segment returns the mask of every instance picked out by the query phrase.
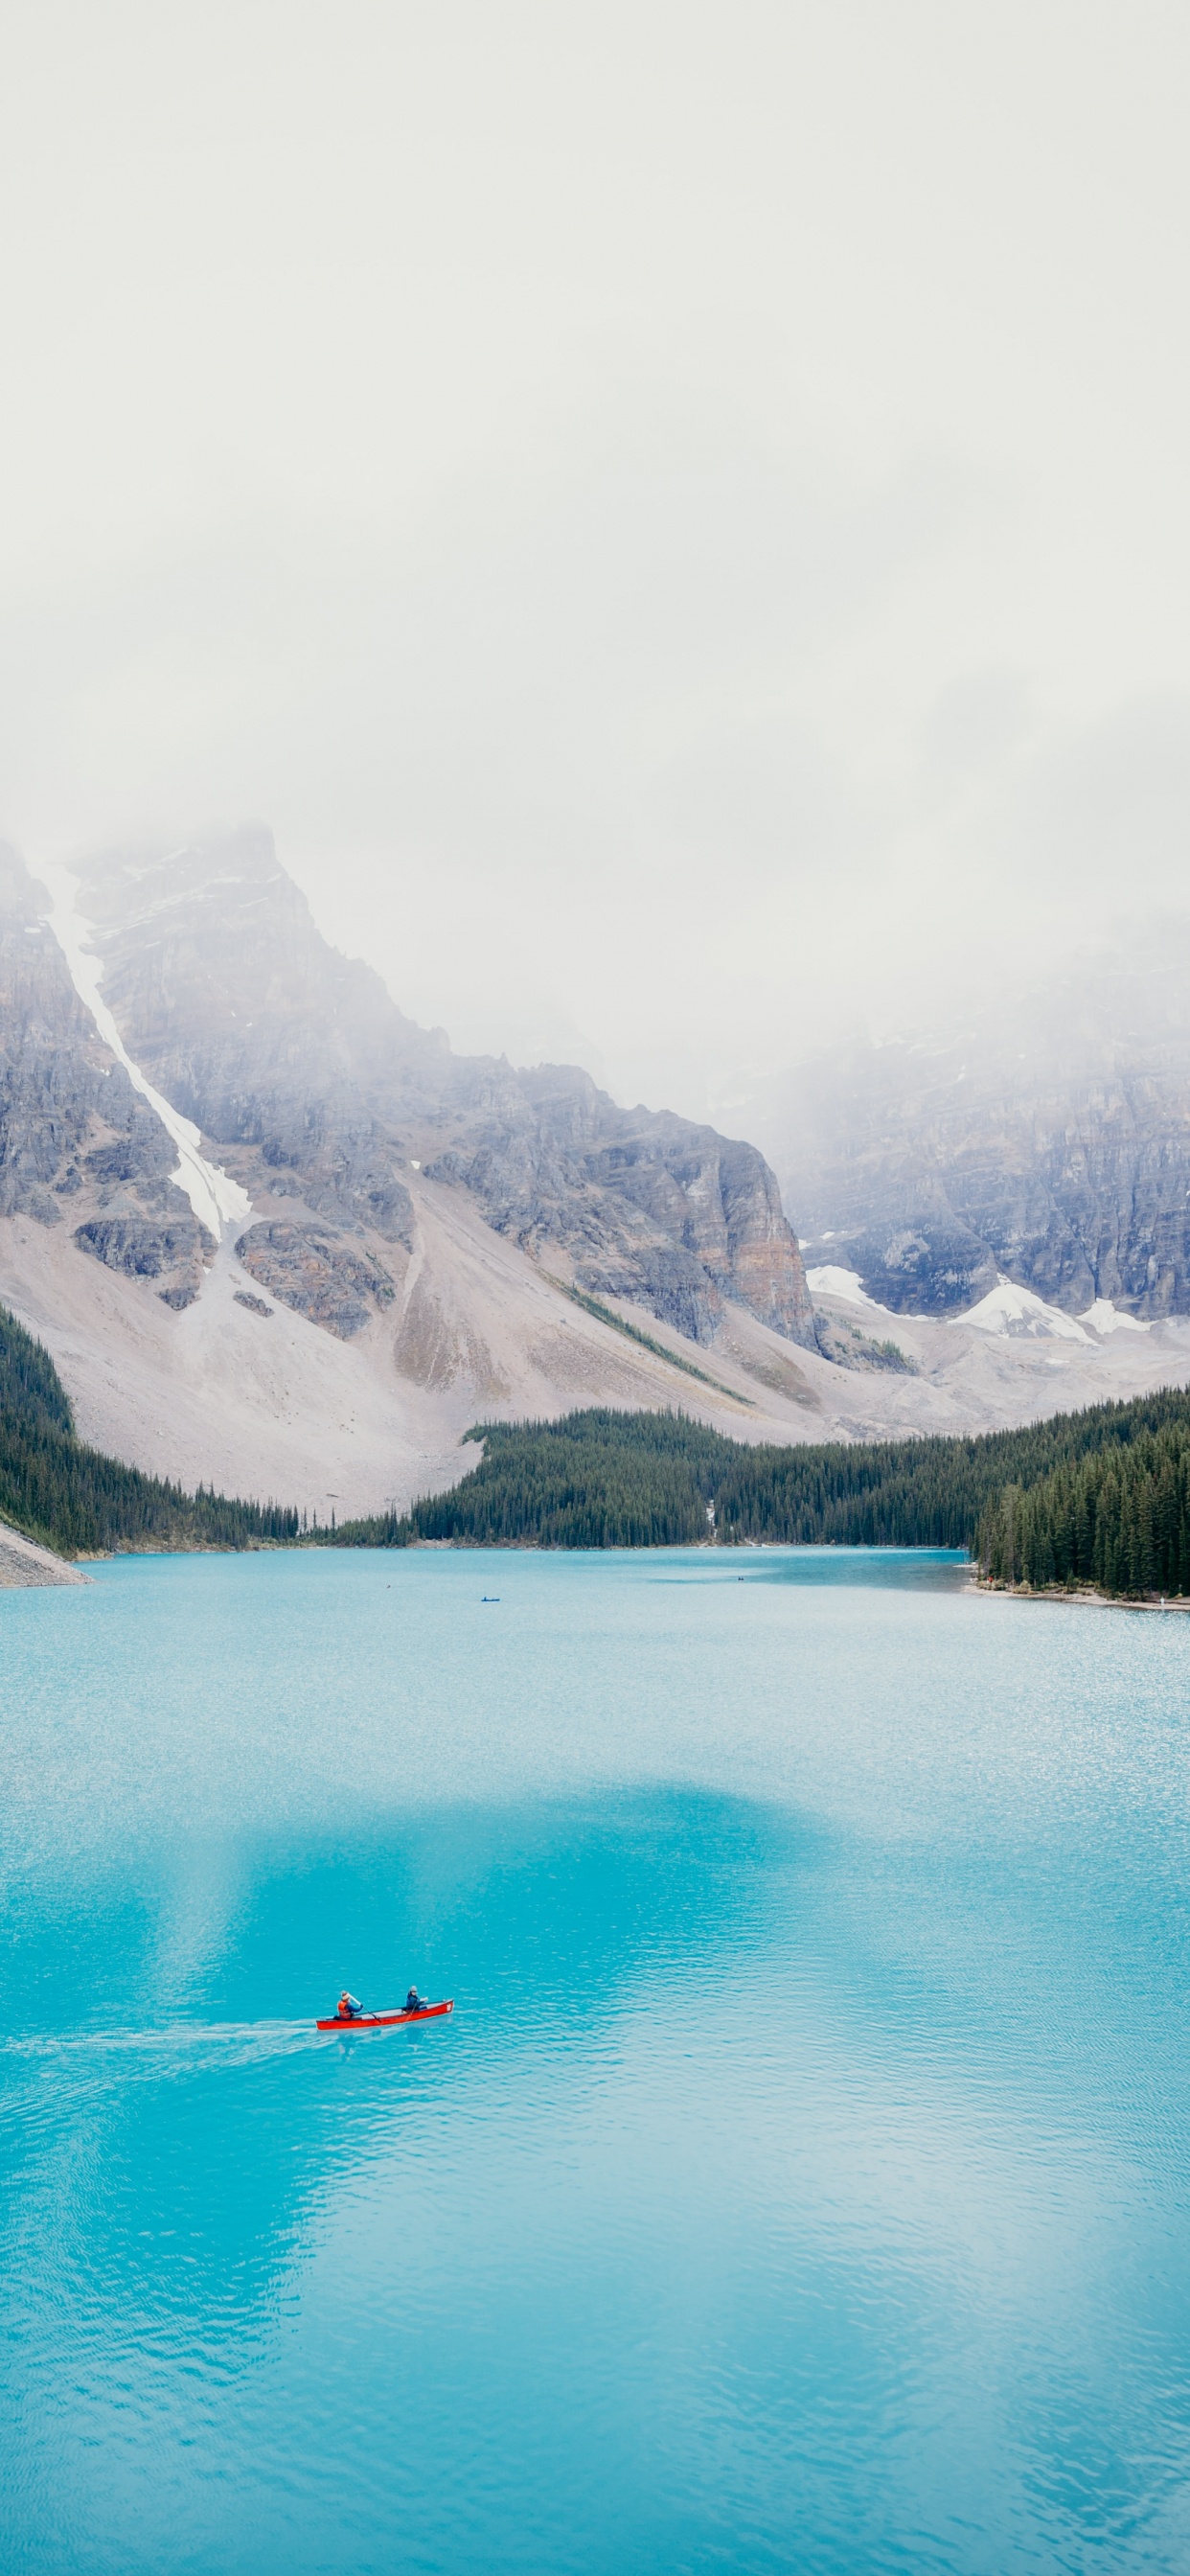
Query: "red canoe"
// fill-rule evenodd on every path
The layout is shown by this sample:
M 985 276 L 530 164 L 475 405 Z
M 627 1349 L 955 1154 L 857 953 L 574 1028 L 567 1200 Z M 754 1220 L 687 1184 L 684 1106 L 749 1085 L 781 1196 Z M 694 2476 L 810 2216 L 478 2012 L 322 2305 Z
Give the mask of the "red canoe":
M 315 2026 L 320 2030 L 356 2030 L 365 2028 L 398 2025 L 453 2013 L 453 1999 L 427 2005 L 413 2012 L 402 2009 L 379 2013 L 320 2019 Z

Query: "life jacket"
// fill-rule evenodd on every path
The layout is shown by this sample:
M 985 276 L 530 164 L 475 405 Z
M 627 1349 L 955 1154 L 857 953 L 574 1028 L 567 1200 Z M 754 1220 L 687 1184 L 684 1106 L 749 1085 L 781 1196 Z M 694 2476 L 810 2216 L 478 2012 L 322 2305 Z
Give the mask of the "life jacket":
M 350 1997 L 345 1989 L 339 1999 L 337 2014 L 339 2018 L 348 2018 L 353 2017 Z

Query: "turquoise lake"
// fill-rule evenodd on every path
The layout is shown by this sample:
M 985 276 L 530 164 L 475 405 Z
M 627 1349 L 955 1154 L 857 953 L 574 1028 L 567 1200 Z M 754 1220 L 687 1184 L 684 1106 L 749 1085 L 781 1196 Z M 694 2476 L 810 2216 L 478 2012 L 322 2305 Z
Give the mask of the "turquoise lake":
M 602 1555 L 313 1553 L 115 1561 L 86 1590 L 0 1594 L 0 1750 L 6 2039 L 0 2045 L 0 2486 L 4 2569 L 39 2576 L 455 2576 L 924 2571 L 1187 2570 L 1190 2565 L 1190 1620 L 981 1598 L 945 1556 L 725 1550 Z M 344 2038 L 313 2031 L 344 1980 L 371 2005 L 399 2003 L 409 1982 L 457 2000 L 453 2020 Z

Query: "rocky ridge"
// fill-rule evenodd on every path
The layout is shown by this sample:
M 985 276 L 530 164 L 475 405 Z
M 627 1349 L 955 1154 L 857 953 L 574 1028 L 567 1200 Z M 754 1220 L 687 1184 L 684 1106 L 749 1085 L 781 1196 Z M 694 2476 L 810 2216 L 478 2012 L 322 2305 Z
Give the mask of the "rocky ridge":
M 1156 947 L 1086 962 L 1061 979 L 943 1035 L 843 1047 L 802 1067 L 752 1107 L 798 1213 L 807 1262 L 853 1269 L 879 1304 L 897 1311 L 942 1315 L 970 1309 L 1006 1276 L 1074 1316 L 1101 1300 L 1146 1321 L 1190 1313 L 1190 935 L 1174 927 Z
M 668 1113 L 622 1110 L 576 1067 L 516 1069 L 503 1060 L 455 1057 L 441 1032 L 424 1032 L 397 1009 L 377 975 L 328 946 L 264 832 L 249 830 L 166 855 L 109 854 L 84 871 L 79 898 L 103 962 L 103 991 L 130 1054 L 173 1106 L 191 1119 L 256 1202 L 271 1202 L 267 1233 L 246 1233 L 244 1262 L 273 1294 L 294 1301 L 330 1257 L 333 1231 L 386 1245 L 397 1255 L 414 1250 L 411 1170 L 468 1193 L 492 1228 L 538 1259 L 547 1255 L 585 1289 L 640 1304 L 694 1342 L 711 1342 L 729 1306 L 742 1306 L 791 1343 L 814 1348 L 814 1320 L 800 1255 L 773 1176 L 759 1151 Z M 283 1246 L 272 1206 L 293 1199 L 293 1229 Z
M 396 1292 L 392 1278 L 379 1262 L 352 1247 L 325 1227 L 272 1222 L 253 1225 L 236 1243 L 236 1255 L 251 1277 L 282 1302 L 346 1341 L 365 1327 L 374 1311 L 390 1308 Z M 265 1314 L 269 1310 L 255 1299 L 254 1310 Z M 249 1303 L 243 1293 L 238 1302 Z
M 1190 1325 L 1124 1318 L 1101 1301 L 1092 1322 L 1071 1327 L 1051 1311 L 1019 1333 L 993 1297 L 963 1322 L 882 1318 L 836 1264 L 816 1273 L 818 1325 L 764 1159 L 702 1125 L 613 1105 L 581 1073 L 454 1058 L 442 1039 L 401 1018 L 379 982 L 320 942 L 303 904 L 259 838 L 247 854 L 234 845 L 119 865 L 126 882 L 86 888 L 86 910 L 101 919 L 106 976 L 99 989 L 66 911 L 55 912 L 67 951 L 44 925 L 46 895 L 14 860 L 0 876 L 0 1189 L 0 1299 L 45 1343 L 61 1371 L 82 1438 L 156 1475 L 344 1517 L 443 1490 L 472 1463 L 460 1435 L 479 1419 L 551 1418 L 586 1404 L 683 1409 L 740 1439 L 780 1442 L 986 1428 L 1184 1378 Z M 714 1353 L 690 1375 L 691 1329 Z

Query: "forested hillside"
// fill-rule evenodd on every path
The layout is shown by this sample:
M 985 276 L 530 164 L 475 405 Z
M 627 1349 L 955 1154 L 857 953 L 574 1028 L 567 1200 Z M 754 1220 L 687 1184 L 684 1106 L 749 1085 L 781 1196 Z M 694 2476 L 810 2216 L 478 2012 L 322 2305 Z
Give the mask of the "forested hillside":
M 784 1448 L 740 1445 L 681 1415 L 587 1411 L 554 1423 L 483 1426 L 484 1459 L 454 1491 L 419 1501 L 408 1517 L 344 1525 L 333 1534 L 336 1543 L 394 1545 L 434 1539 L 462 1544 L 582 1547 L 742 1542 L 955 1547 L 975 1551 L 994 1580 L 1034 1583 L 1085 1581 L 1119 1593 L 1190 1590 L 1190 1395 L 1174 1391 L 981 1437 Z
M 232 1500 L 211 1492 L 186 1493 L 179 1487 L 148 1476 L 84 1445 L 76 1436 L 68 1398 L 47 1351 L 0 1307 L 0 1517 L 31 1538 L 67 1557 L 141 1546 L 184 1549 L 245 1547 L 264 1543 L 292 1543 L 300 1532 L 296 1511 Z
M 1171 1421 L 1122 1445 L 1103 1448 L 1076 1464 L 1067 1463 L 1026 1491 L 1016 1482 L 1003 1489 L 984 1513 L 976 1539 L 980 1564 L 993 1582 L 1041 1587 L 1087 1583 L 1106 1593 L 1130 1596 L 1190 1594 L 1190 1424 Z
M 952 1547 L 970 1550 L 993 1581 L 1036 1587 L 1084 1583 L 1121 1596 L 1190 1594 L 1190 1394 L 1173 1391 L 976 1438 L 786 1447 L 742 1445 L 681 1414 L 589 1410 L 552 1423 L 482 1425 L 468 1437 L 484 1443 L 477 1466 L 453 1491 L 417 1501 L 411 1512 L 304 1531 L 295 1510 L 184 1490 L 128 1467 L 78 1441 L 65 1391 L 46 1351 L 0 1308 L 0 1518 L 67 1557 L 139 1547 L 190 1549 L 305 1544 L 394 1547 L 429 1541 L 489 1546 L 630 1547 L 704 1542 Z

